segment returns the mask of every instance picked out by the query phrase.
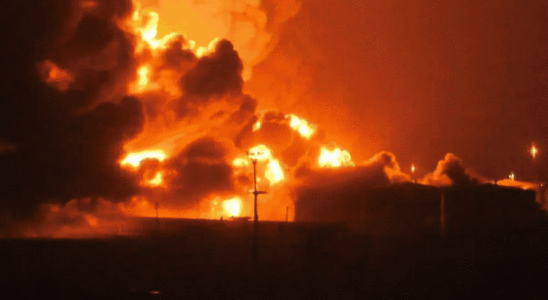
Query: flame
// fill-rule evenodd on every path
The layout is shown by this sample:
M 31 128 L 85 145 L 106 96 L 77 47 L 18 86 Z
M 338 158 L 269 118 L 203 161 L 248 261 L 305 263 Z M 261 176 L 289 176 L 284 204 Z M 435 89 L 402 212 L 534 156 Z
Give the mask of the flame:
M 253 160 L 260 161 L 265 161 L 271 158 L 271 152 L 269 148 L 262 144 L 256 146 L 249 149 L 248 153 L 249 157 Z
M 258 122 L 255 122 L 252 128 L 253 133 L 254 132 L 258 131 L 261 127 L 261 125 L 262 125 L 260 120 L 256 121 Z
M 138 85 L 140 89 L 142 89 L 146 87 L 149 81 L 149 78 L 148 78 L 150 70 L 148 66 L 143 66 L 138 69 L 139 78 Z
M 163 176 L 162 172 L 157 172 L 154 178 L 148 181 L 147 184 L 147 185 L 152 186 L 160 186 L 163 182 Z
M 156 159 L 160 161 L 160 162 L 164 161 L 167 157 L 167 156 L 163 150 L 148 150 L 146 151 L 130 153 L 121 161 L 121 165 L 132 165 L 133 167 L 137 167 L 140 165 L 142 160 L 147 159 Z
M 265 172 L 265 176 L 270 182 L 271 186 L 284 180 L 285 176 L 278 160 L 276 159 L 271 159 L 268 164 Z
M 509 175 L 509 179 L 513 181 L 515 180 L 515 174 L 513 172 Z
M 413 163 L 411 167 L 411 172 L 414 173 L 416 169 Z
M 265 172 L 265 176 L 270 182 L 271 186 L 284 180 L 285 176 L 282 168 L 279 161 L 273 157 L 270 149 L 264 145 L 261 144 L 256 146 L 249 149 L 248 154 L 251 160 L 260 161 L 266 161 L 267 163 Z
M 150 48 L 155 49 L 159 47 L 161 43 L 157 40 L 155 38 L 158 32 L 157 30 L 158 26 L 159 16 L 155 11 L 149 11 L 147 15 L 149 19 L 143 27 L 135 26 L 135 32 L 140 35 L 142 40 L 148 44 Z M 142 21 L 141 13 L 141 9 L 139 9 L 134 12 L 133 18 L 134 22 L 139 23 L 137 22 Z M 138 48 L 139 51 L 143 49 L 141 44 Z
M 233 161 L 233 165 L 237 167 L 244 167 L 249 166 L 249 161 L 247 159 L 243 158 L 237 158 Z
M 306 120 L 300 118 L 295 115 L 291 114 L 285 116 L 290 119 L 290 127 L 294 130 L 298 132 L 303 137 L 307 139 L 308 139 L 314 134 L 315 130 Z
M 241 213 L 243 208 L 243 202 L 240 197 L 234 197 L 234 198 L 227 200 L 222 201 L 223 212 L 229 216 L 236 217 L 240 216 Z
M 345 150 L 341 150 L 339 147 L 331 151 L 322 146 L 320 155 L 318 161 L 319 167 L 328 167 L 335 168 L 343 166 L 353 166 L 355 165 L 353 161 L 349 152 Z
M 537 153 L 538 153 L 538 148 L 536 148 L 534 144 L 533 144 L 530 150 L 531 156 L 532 154 L 533 159 L 535 158 Z

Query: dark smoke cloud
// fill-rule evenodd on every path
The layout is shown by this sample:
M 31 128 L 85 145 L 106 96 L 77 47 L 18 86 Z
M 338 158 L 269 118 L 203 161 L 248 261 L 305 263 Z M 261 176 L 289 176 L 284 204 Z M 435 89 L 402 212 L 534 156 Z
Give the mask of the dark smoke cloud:
M 201 58 L 196 65 L 183 76 L 180 83 L 184 94 L 183 99 L 184 104 L 188 101 L 200 103 L 201 102 L 206 102 L 211 98 L 219 98 L 229 94 L 237 95 L 241 94 L 243 85 L 243 80 L 241 76 L 243 68 L 242 62 L 233 47 L 232 43 L 226 40 L 220 40 L 217 44 L 214 52 Z
M 451 153 L 448 153 L 443 160 L 439 160 L 436 170 L 432 173 L 427 174 L 422 180 L 422 183 L 436 186 L 453 185 L 475 185 L 484 182 L 485 180 L 464 167 L 462 160 Z
M 96 6 L 84 7 L 80 1 L 49 1 L 37 3 L 33 1 L 11 1 L 2 10 L 0 19 L 9 21 L 2 24 L 0 31 L 5 46 L 1 50 L 0 57 L 3 67 L 0 89 L 0 140 L 13 150 L 0 152 L 0 204 L 3 216 L 26 218 L 35 211 L 40 204 L 50 200 L 65 202 L 78 197 L 103 197 L 119 201 L 138 192 L 138 180 L 133 173 L 121 169 L 118 162 L 123 154 L 123 143 L 135 137 L 142 130 L 144 119 L 141 104 L 137 99 L 123 96 L 128 81 L 133 79 L 135 71 L 133 38 L 117 27 L 117 22 L 131 13 L 131 1 L 106 1 L 96 1 Z M 45 61 L 50 61 L 70 73 L 74 80 L 68 87 L 68 91 L 62 92 L 42 80 L 38 66 Z M 15 22 L 8 26 L 10 20 Z
M 190 144 L 177 155 L 169 159 L 166 163 L 167 176 L 166 180 L 170 188 L 169 195 L 166 195 L 167 204 L 180 208 L 188 208 L 199 203 L 199 201 L 208 196 L 213 194 L 218 195 L 230 194 L 234 189 L 233 169 L 227 162 L 227 151 L 225 146 L 221 143 L 209 137 L 204 137 L 195 141 Z
M 164 52 L 162 53 L 161 58 L 161 68 L 168 68 L 180 70 L 182 69 L 184 70 L 188 68 L 191 64 L 196 62 L 197 58 L 191 50 L 185 48 L 189 44 L 182 35 L 178 34 L 169 41 Z
M 70 20 L 64 27 L 56 38 L 52 40 L 49 49 L 45 55 L 51 60 L 75 77 L 70 86 L 70 90 L 63 102 L 63 106 L 69 110 L 85 108 L 92 106 L 99 101 L 115 101 L 125 95 L 127 83 L 135 78 L 136 63 L 134 57 L 135 37 L 119 28 L 118 24 L 120 20 L 128 16 L 132 10 L 131 1 L 120 0 L 116 1 L 98 1 L 96 5 L 84 9 L 80 1 L 72 1 L 72 12 L 67 15 L 58 17 Z

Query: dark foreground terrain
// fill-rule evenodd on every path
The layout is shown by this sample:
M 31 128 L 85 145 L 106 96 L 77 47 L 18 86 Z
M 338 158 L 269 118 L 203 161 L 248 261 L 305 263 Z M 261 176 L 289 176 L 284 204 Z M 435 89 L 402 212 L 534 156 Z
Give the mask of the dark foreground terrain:
M 479 236 L 451 237 L 402 235 L 387 237 L 377 237 L 350 232 L 341 226 L 294 223 L 260 223 L 256 262 L 253 258 L 252 222 L 224 221 L 161 223 L 159 228 L 138 235 L 113 237 L 98 239 L 0 239 L 0 283 L 5 299 L 41 298 L 70 299 L 414 299 L 548 299 L 548 230 L 543 226 L 521 230 L 512 230 Z

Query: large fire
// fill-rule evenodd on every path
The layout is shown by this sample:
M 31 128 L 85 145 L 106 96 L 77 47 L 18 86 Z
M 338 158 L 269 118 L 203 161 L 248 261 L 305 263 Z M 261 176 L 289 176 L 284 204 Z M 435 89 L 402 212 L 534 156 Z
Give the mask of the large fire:
M 166 24 L 162 19 L 166 11 L 158 11 L 152 6 L 145 7 L 135 0 L 133 14 L 119 26 L 135 38 L 134 59 L 134 75 L 125 82 L 126 93 L 138 99 L 144 109 L 144 120 L 139 133 L 125 140 L 123 147 L 125 152 L 118 161 L 124 172 L 130 172 L 136 176 L 139 192 L 120 203 L 101 202 L 106 212 L 118 211 L 124 216 L 175 218 L 201 218 L 214 219 L 248 216 L 253 213 L 253 198 L 248 192 L 253 185 L 255 173 L 260 190 L 268 189 L 268 194 L 261 194 L 259 205 L 262 220 L 285 220 L 292 203 L 290 184 L 297 176 L 295 171 L 302 165 L 310 169 L 355 166 L 348 150 L 323 147 L 322 135 L 318 134 L 319 126 L 296 114 L 279 112 L 274 108 L 257 112 L 255 100 L 243 93 L 241 85 L 250 75 L 251 67 L 262 57 L 257 52 L 265 49 L 268 38 L 262 31 L 266 26 L 266 15 L 261 15 L 260 1 L 247 1 L 243 7 L 237 6 L 228 14 L 214 10 L 214 14 L 230 16 L 233 28 L 228 28 L 224 22 L 208 24 L 202 32 L 167 30 Z M 78 77 L 54 62 L 46 60 L 39 66 L 43 81 L 61 91 L 68 90 Z M 78 211 L 79 203 L 91 200 L 73 199 L 68 206 L 52 205 L 50 213 L 61 215 L 65 209 L 82 219 L 89 227 L 100 228 L 105 221 L 100 216 Z M 176 18 L 193 17 L 189 10 L 203 8 L 199 2 L 178 13 Z M 244 31 L 256 37 L 252 41 L 232 34 Z M 98 8 L 93 2 L 86 2 L 85 8 L 92 10 Z M 232 37 L 236 39 L 230 47 L 223 39 Z M 247 23 L 253 24 L 255 32 L 248 31 Z M 234 142 L 238 136 L 244 140 L 240 145 Z M 221 89 L 224 84 L 229 86 L 228 91 Z M 185 77 L 199 78 L 194 82 Z M 161 5 L 176 5 L 165 2 Z
M 232 217 L 238 217 L 242 213 L 243 207 L 243 203 L 240 197 L 234 197 L 234 198 L 226 200 L 225 199 L 222 203 L 223 210 L 223 214 Z
M 148 151 L 136 152 L 127 154 L 127 155 L 121 162 L 122 165 L 130 165 L 134 167 L 138 167 L 144 159 L 155 159 L 161 162 L 165 160 L 167 156 L 163 150 L 146 150 Z
M 290 127 L 295 130 L 299 132 L 300 135 L 308 139 L 309 138 L 313 135 L 315 131 L 313 127 L 305 120 L 298 117 L 292 114 L 291 114 L 287 116 L 290 120 Z
M 71 47 L 36 64 L 40 80 L 60 95 L 68 95 L 71 101 L 87 92 L 89 82 L 92 90 L 81 106 L 74 104 L 63 120 L 73 126 L 66 131 L 47 128 L 43 132 L 57 131 L 76 136 L 66 142 L 61 138 L 51 140 L 68 146 L 50 152 L 67 153 L 66 164 L 86 163 L 74 166 L 75 178 L 65 178 L 75 185 L 63 197 L 77 197 L 63 204 L 49 204 L 44 206 L 55 220 L 78 219 L 91 228 L 99 228 L 106 219 L 89 211 L 89 207 L 99 206 L 108 218 L 113 215 L 172 218 L 202 218 L 213 219 L 248 216 L 253 213 L 253 197 L 248 193 L 255 183 L 259 183 L 261 220 L 284 220 L 293 202 L 294 187 L 305 182 L 314 182 L 325 173 L 339 175 L 372 165 L 381 171 L 391 182 L 415 179 L 415 164 L 411 166 L 412 177 L 401 172 L 392 154 L 381 153 L 354 169 L 348 168 L 356 165 L 349 150 L 333 147 L 335 141 L 326 140 L 330 136 L 303 111 L 296 114 L 278 111 L 275 107 L 265 107 L 245 89 L 253 67 L 269 54 L 276 41 L 269 30 L 276 26 L 259 1 L 174 1 L 160 0 L 139 2 L 135 0 L 132 12 L 101 18 L 92 17 L 72 29 L 83 36 L 58 38 L 58 48 Z M 459 172 L 464 169 L 454 157 L 446 160 L 431 176 L 431 184 L 452 184 L 445 168 Z M 86 12 L 102 13 L 104 2 L 86 1 L 80 3 Z M 91 44 L 105 40 L 105 45 L 83 48 L 81 40 L 88 42 L 88 26 L 95 34 L 96 23 L 109 26 L 97 27 L 97 36 L 89 39 Z M 0 141 L 0 153 L 11 151 L 20 146 L 7 141 Z M 504 184 L 522 186 L 512 173 Z M 533 144 L 530 153 L 534 159 L 538 154 L 538 149 Z M 292 15 L 279 9 L 275 14 L 284 14 L 285 21 Z M 320 169 L 341 168 L 339 173 Z M 90 177 L 105 177 L 106 182 Z M 69 53 L 76 49 L 84 54 Z
M 255 161 L 266 162 L 266 169 L 264 175 L 265 178 L 269 180 L 271 186 L 278 183 L 283 181 L 285 177 L 283 170 L 278 159 L 274 158 L 270 149 L 264 145 L 261 144 L 254 147 L 250 148 L 247 152 L 250 159 Z M 244 166 L 248 166 L 247 161 L 243 158 L 239 158 L 233 161 L 233 165 L 239 167 Z
M 328 167 L 335 168 L 343 166 L 353 166 L 355 165 L 351 157 L 350 153 L 346 150 L 341 150 L 340 148 L 336 148 L 332 150 L 322 147 L 320 155 L 318 159 L 318 163 L 320 167 Z
M 214 128 L 215 124 L 211 122 L 211 117 L 200 120 L 194 120 L 193 124 L 180 124 L 174 120 L 172 108 L 165 105 L 160 107 L 161 118 L 149 119 L 145 125 L 145 130 L 135 139 L 126 144 L 126 149 L 157 149 L 142 151 L 129 151 L 119 163 L 123 166 L 131 166 L 135 172 L 142 172 L 144 176 L 140 184 L 144 187 L 163 187 L 165 191 L 172 188 L 166 181 L 171 182 L 172 171 L 168 172 L 162 164 L 170 157 L 165 153 L 175 154 L 194 138 L 199 137 L 206 127 Z M 129 91 L 138 95 L 156 91 L 167 91 L 166 105 L 175 97 L 180 97 L 184 92 L 178 85 L 179 78 L 176 72 L 159 69 L 156 60 L 163 59 L 166 48 L 182 35 L 178 33 L 164 31 L 161 36 L 159 28 L 162 23 L 161 14 L 149 7 L 143 8 L 141 3 L 136 2 L 131 22 L 131 30 L 139 39 L 136 49 L 136 54 L 142 62 L 137 69 L 136 80 L 129 85 Z M 231 166 L 235 176 L 252 176 L 254 167 L 258 169 L 257 181 L 266 180 L 270 187 L 282 188 L 291 176 L 285 173 L 294 171 L 280 158 L 282 153 L 275 152 L 270 148 L 260 142 L 247 150 L 245 156 L 241 154 L 232 160 Z M 221 215 L 230 216 L 239 216 L 244 212 L 248 212 L 241 197 L 237 196 L 226 200 L 217 199 L 210 201 L 212 209 L 208 216 L 200 213 L 200 217 L 217 218 Z M 202 36 L 189 37 L 200 41 L 199 44 L 185 36 L 182 50 L 191 51 L 198 59 L 213 55 L 220 40 L 218 36 L 210 35 L 208 44 Z M 320 167 L 354 166 L 349 151 L 336 148 L 332 150 L 322 147 L 320 155 L 316 158 Z M 307 141 L 316 133 L 317 126 L 294 114 L 284 114 L 279 121 Z M 142 170 L 141 162 L 146 159 L 152 159 L 160 162 L 160 168 L 152 170 Z M 264 114 L 260 112 L 258 120 L 252 126 L 252 132 L 259 132 L 262 128 Z M 212 113 L 218 108 L 211 106 Z M 214 207 L 223 207 L 221 212 Z M 140 197 L 141 201 L 152 201 Z M 201 111 L 206 113 L 208 108 Z

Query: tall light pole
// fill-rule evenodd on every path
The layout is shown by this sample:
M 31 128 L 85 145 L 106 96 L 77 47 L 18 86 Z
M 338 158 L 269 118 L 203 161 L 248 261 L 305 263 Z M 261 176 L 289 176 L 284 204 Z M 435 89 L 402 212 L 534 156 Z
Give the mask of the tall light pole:
M 533 144 L 529 152 L 530 152 L 533 158 L 534 159 L 535 159 L 538 152 L 538 148 L 535 147 L 534 142 Z
M 258 156 L 262 155 L 262 152 L 258 151 L 254 152 L 251 152 L 247 151 L 247 155 L 248 155 L 253 164 L 254 178 L 254 191 L 253 189 L 252 193 L 254 196 L 254 222 L 258 222 L 257 200 L 257 198 L 258 194 L 266 194 L 266 192 L 264 191 L 258 191 L 257 188 L 257 182 L 256 167 L 258 160 Z
M 536 166 L 535 159 L 537 155 L 538 151 L 538 148 L 536 148 L 533 142 L 531 149 L 529 151 L 532 156 L 533 160 L 532 162 L 534 177 L 536 178 L 533 180 L 538 181 L 540 180 L 539 177 Z

